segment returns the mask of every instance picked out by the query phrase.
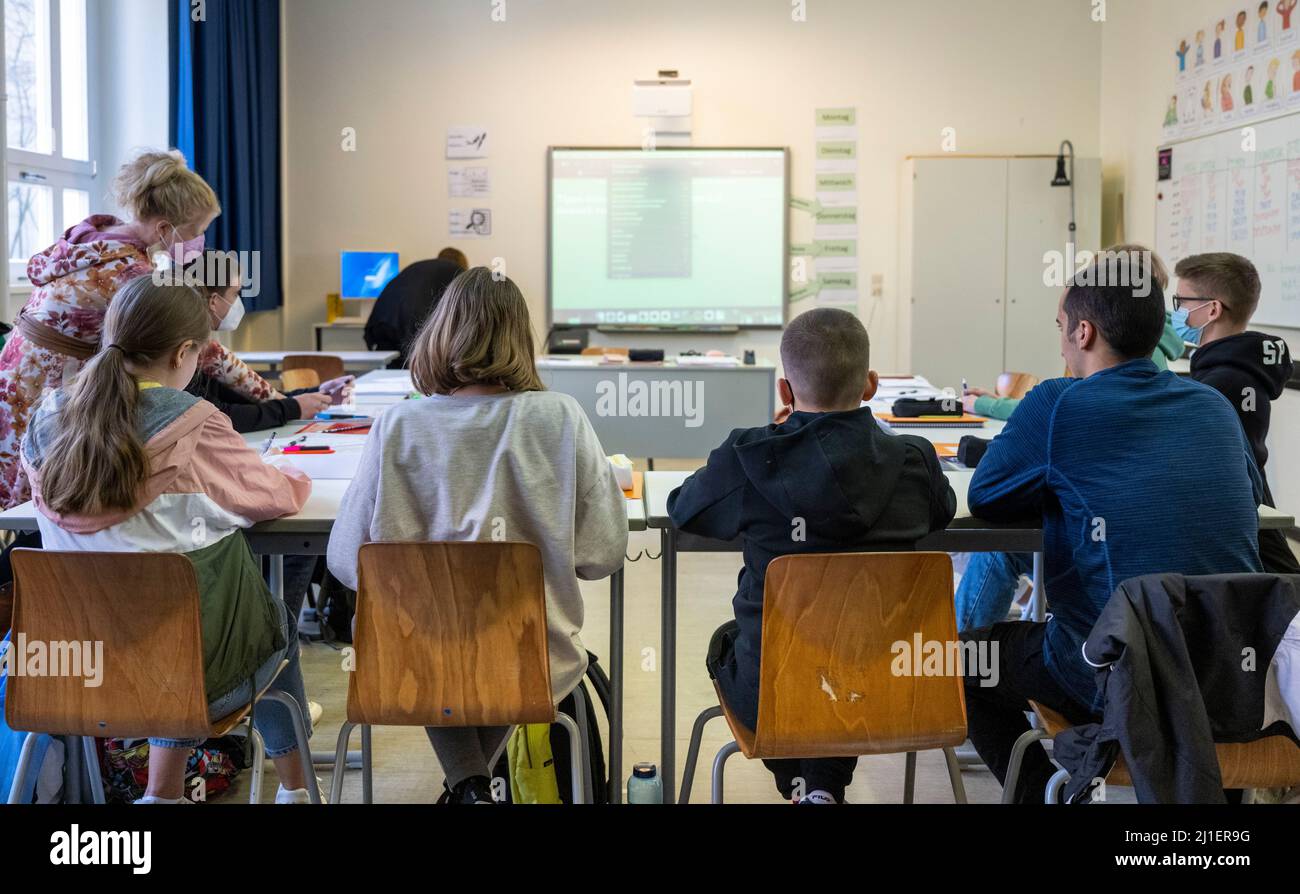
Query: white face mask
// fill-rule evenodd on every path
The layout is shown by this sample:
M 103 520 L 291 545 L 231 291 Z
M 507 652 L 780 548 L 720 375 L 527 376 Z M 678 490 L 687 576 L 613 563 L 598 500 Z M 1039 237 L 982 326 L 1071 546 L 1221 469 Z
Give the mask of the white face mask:
M 217 331 L 226 332 L 232 332 L 236 330 L 243 318 L 245 313 L 245 308 L 241 297 L 236 297 L 234 302 L 217 328 Z

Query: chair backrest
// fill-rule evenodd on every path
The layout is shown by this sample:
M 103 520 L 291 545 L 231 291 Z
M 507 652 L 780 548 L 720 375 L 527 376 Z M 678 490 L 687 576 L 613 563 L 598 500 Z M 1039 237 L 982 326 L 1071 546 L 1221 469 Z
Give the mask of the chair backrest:
M 944 553 L 905 553 L 805 554 L 778 557 L 767 568 L 764 600 L 758 721 L 754 741 L 754 757 L 819 757 L 892 753 L 956 746 L 967 737 L 961 657 L 956 630 L 951 559 Z
M 1000 397 L 1016 399 L 1022 399 L 1040 382 L 1039 378 L 1029 373 L 1017 372 L 1003 372 L 998 378 L 996 391 Z
M 293 370 L 308 369 L 315 370 L 321 382 L 341 377 L 345 374 L 344 364 L 341 357 L 332 355 L 306 354 L 296 355 L 291 354 L 285 356 L 280 366 L 283 371 L 287 372 Z
M 359 577 L 354 638 L 355 668 L 349 681 L 348 718 L 351 723 L 459 727 L 551 722 L 555 715 L 550 679 L 543 569 L 540 551 L 533 544 L 506 542 L 405 543 L 376 542 L 363 545 L 358 555 Z
M 193 565 L 184 555 L 45 551 L 20 549 L 12 553 L 15 587 L 11 663 L 5 718 L 14 729 L 51 734 L 133 738 L 151 736 L 174 738 L 205 737 L 210 729 L 205 684 L 198 587 Z M 45 654 L 44 668 L 33 674 L 11 672 L 15 662 L 22 662 L 26 671 L 36 671 L 36 654 Z
M 630 348 L 625 347 L 605 346 L 590 346 L 582 350 L 581 356 L 592 357 L 599 357 L 607 355 L 617 355 L 625 357 L 630 356 Z
M 282 371 L 280 376 L 281 388 L 285 393 L 306 389 L 318 388 L 323 381 L 315 370 L 306 368 Z

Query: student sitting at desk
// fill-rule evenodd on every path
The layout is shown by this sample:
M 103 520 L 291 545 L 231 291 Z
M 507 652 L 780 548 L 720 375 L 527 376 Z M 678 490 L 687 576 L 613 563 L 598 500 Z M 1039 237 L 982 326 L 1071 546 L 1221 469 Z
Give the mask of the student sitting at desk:
M 1068 286 L 1058 312 L 1063 357 L 1079 378 L 1048 380 L 1029 393 L 976 469 L 967 497 L 972 514 L 996 523 L 1042 517 L 1047 595 L 1052 613 L 1047 623 L 1001 622 L 962 635 L 996 660 L 998 677 L 965 677 L 970 738 L 999 781 L 1005 781 L 1012 744 L 1029 728 L 1025 714 L 1032 698 L 1078 723 L 1095 719 L 1101 710 L 1095 668 L 1086 664 L 1080 649 L 1115 588 L 1126 579 L 1150 573 L 1171 572 L 1194 575 L 1260 572 L 1258 538 L 1261 483 L 1249 445 L 1231 406 L 1212 388 L 1158 369 L 1150 359 L 1165 322 L 1163 291 L 1156 286 L 1144 298 L 1136 287 L 1109 284 Z M 1040 801 L 1053 768 L 1041 746 L 1033 744 L 1025 754 L 1017 802 Z M 1097 282 L 1106 274 L 1095 271 L 1075 282 Z M 1140 271 L 1131 270 L 1125 282 L 1139 281 Z
M 558 703 L 580 684 L 588 664 L 579 636 L 585 611 L 578 581 L 605 578 L 622 567 L 628 535 L 626 500 L 592 427 L 576 399 L 545 390 L 536 370 L 533 334 L 524 297 L 510 279 L 495 280 L 492 271 L 480 266 L 456 277 L 410 349 L 414 386 L 427 398 L 394 405 L 378 419 L 367 441 L 358 474 L 344 495 L 328 546 L 329 570 L 354 591 L 358 583 L 357 557 L 361 545 L 373 541 L 486 541 L 502 530 L 507 540 L 533 543 L 541 550 L 546 591 L 550 669 L 554 697 Z M 452 803 L 492 803 L 489 761 L 509 730 L 504 727 L 428 728 L 427 732 L 445 775 Z
M 978 388 L 971 388 L 964 391 L 963 402 L 964 408 L 967 413 L 1003 421 L 1008 420 L 1022 399 L 1004 396 Z M 1163 291 L 1167 292 L 1169 278 L 1167 268 L 1156 253 L 1143 246 L 1132 244 L 1114 246 L 1103 251 L 1102 256 L 1150 257 L 1152 261 L 1153 278 Z M 1167 369 L 1169 362 L 1181 358 L 1186 348 L 1182 339 L 1175 330 L 1171 322 L 1167 322 L 1159 343 L 1151 358 L 1160 370 Z
M 1254 264 L 1244 257 L 1228 253 L 1211 253 L 1184 258 L 1175 269 L 1180 283 L 1173 300 L 1173 322 L 1182 339 L 1199 347 L 1191 357 L 1191 377 L 1221 392 L 1234 407 L 1249 441 L 1263 482 L 1264 504 L 1275 506 L 1264 469 L 1269 455 L 1267 441 L 1271 418 L 1271 402 L 1279 398 L 1294 369 L 1286 340 L 1247 329 L 1261 294 L 1261 281 Z M 1281 530 L 1260 530 L 1260 552 L 1265 571 L 1280 574 L 1300 574 L 1300 567 Z
M 299 470 L 269 466 L 245 444 L 215 407 L 184 392 L 210 339 L 209 307 L 199 293 L 188 286 L 157 286 L 146 274 L 118 290 L 104 320 L 104 347 L 81 371 L 73 385 L 51 393 L 36 410 L 22 446 L 22 462 L 32 485 L 44 547 L 55 550 L 180 553 L 192 560 L 199 584 L 205 682 L 212 719 L 219 719 L 247 704 L 254 694 L 272 684 L 306 706 L 294 618 L 270 595 L 241 529 L 253 523 L 298 512 L 310 493 L 311 483 Z M 309 798 L 295 737 L 289 712 L 283 705 L 269 701 L 256 709 L 254 721 L 282 780 L 276 803 L 307 803 Z M 184 803 L 184 774 L 190 753 L 200 740 L 150 739 L 149 779 L 143 803 Z M 195 539 L 196 521 L 202 522 L 203 537 Z
M 941 469 L 933 445 L 918 436 L 886 434 L 864 403 L 873 399 L 879 377 L 870 367 L 868 334 L 859 320 L 847 311 L 826 308 L 808 311 L 791 321 L 782 338 L 781 353 L 786 377 L 778 381 L 785 408 L 774 425 L 735 431 L 684 484 L 669 495 L 668 508 L 675 528 L 725 542 L 743 536 L 744 566 L 733 602 L 736 619 L 714 633 L 706 665 L 729 707 L 751 731 L 757 723 L 763 602 L 766 568 L 773 559 L 790 553 L 911 549 L 917 540 L 948 525 L 956 511 L 956 497 Z M 783 797 L 792 798 L 796 778 L 804 780 L 803 803 L 842 803 L 858 759 L 856 757 L 765 761 Z M 796 519 L 804 521 L 803 538 L 791 537 Z
M 1032 572 L 1032 554 L 982 552 L 971 554 L 963 570 L 956 594 L 957 623 L 959 631 L 978 629 L 1006 619 L 1015 599 L 1019 580 Z M 1151 278 L 1163 293 L 1168 289 L 1168 271 L 1158 255 L 1143 246 L 1129 244 L 1106 249 L 1099 257 L 1100 262 L 1111 265 L 1116 260 L 1150 258 Z M 1002 420 L 1009 419 L 1023 399 L 996 398 L 978 389 L 966 391 L 964 402 L 967 412 Z M 1184 341 L 1168 318 L 1151 359 L 1159 370 L 1168 369 L 1167 361 L 1179 358 L 1185 349 Z

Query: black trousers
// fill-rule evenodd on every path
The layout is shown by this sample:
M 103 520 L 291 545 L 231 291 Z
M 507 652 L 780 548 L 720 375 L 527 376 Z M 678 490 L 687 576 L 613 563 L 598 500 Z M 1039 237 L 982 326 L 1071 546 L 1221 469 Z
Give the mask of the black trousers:
M 961 634 L 963 642 L 977 642 L 981 649 L 996 649 L 992 656 L 998 672 L 996 685 L 983 685 L 991 682 L 972 674 L 965 677 L 969 735 L 978 753 L 1000 782 L 1005 784 L 1012 749 L 1016 740 L 1031 728 L 1025 714 L 1031 699 L 1060 713 L 1073 723 L 1085 723 L 1100 719 L 1059 685 L 1044 665 L 1043 650 L 1046 623 L 1006 622 Z M 1019 803 L 1042 803 L 1046 784 L 1055 770 L 1040 742 L 1026 750 L 1021 767 L 1015 800 Z
M 778 791 L 787 799 L 820 790 L 826 792 L 842 803 L 847 786 L 851 783 L 858 757 L 838 758 L 763 760 L 764 765 L 774 776 Z M 711 679 L 718 683 L 727 706 L 733 710 L 739 720 L 752 730 L 757 724 L 758 692 L 729 692 L 731 680 L 736 678 L 735 672 L 724 672 L 724 668 L 735 667 L 734 643 L 739 629 L 736 621 L 729 621 L 716 631 L 710 642 L 706 663 Z

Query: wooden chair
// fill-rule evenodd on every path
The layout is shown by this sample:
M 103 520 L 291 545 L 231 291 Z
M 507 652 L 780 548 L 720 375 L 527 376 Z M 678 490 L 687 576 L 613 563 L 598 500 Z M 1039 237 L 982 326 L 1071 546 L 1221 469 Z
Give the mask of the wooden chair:
M 502 542 L 413 543 L 379 542 L 362 545 L 358 555 L 358 588 L 354 637 L 355 667 L 348 684 L 347 719 L 339 733 L 332 787 L 332 803 L 341 803 L 344 767 L 351 731 L 362 726 L 363 802 L 371 803 L 370 726 L 377 725 L 436 727 L 506 726 L 559 722 L 569 733 L 574 803 L 582 803 L 591 784 L 586 778 L 586 718 L 579 712 L 579 722 L 556 710 L 551 690 L 544 583 L 540 551 L 533 544 Z
M 1247 743 L 1221 743 L 1215 745 L 1224 789 L 1281 788 L 1300 785 L 1300 748 L 1287 737 L 1278 735 Z M 1002 803 L 1013 803 L 1024 752 L 1035 742 L 1055 736 L 1074 725 L 1064 716 L 1041 704 L 1031 701 L 1030 705 L 1038 721 L 1037 728 L 1026 732 L 1016 742 L 1010 759 Z M 1045 791 L 1045 803 L 1056 805 L 1069 778 L 1069 772 L 1061 768 L 1050 779 Z M 1121 753 L 1105 779 L 1107 785 L 1132 786 L 1132 780 Z
M 995 391 L 1000 398 L 1023 399 L 1040 381 L 1037 377 L 1028 373 L 1018 372 L 1004 372 L 999 375 Z
M 15 580 L 13 640 L 45 644 L 52 661 L 57 643 L 62 657 L 74 660 L 64 673 L 47 676 L 10 676 L 5 719 L 14 730 L 28 731 L 9 798 L 13 804 L 25 780 L 37 733 L 81 737 L 95 804 L 105 800 L 94 738 L 220 738 L 247 720 L 254 747 L 252 803 L 259 802 L 264 745 L 251 724 L 252 704 L 212 723 L 205 688 L 198 587 L 193 564 L 184 555 L 45 551 L 18 548 L 11 553 Z M 292 716 L 307 780 L 314 779 L 305 723 L 297 701 L 283 692 L 262 690 L 253 701 L 270 700 L 283 704 Z M 83 644 L 94 649 L 96 685 L 88 685 Z M 312 786 L 313 803 L 319 803 L 319 793 Z
M 334 355 L 306 354 L 292 355 L 285 356 L 280 366 L 282 389 L 288 391 L 317 387 L 323 382 L 338 378 L 346 374 L 342 358 Z M 315 379 L 305 374 L 309 372 L 315 373 Z
M 704 726 L 711 717 L 724 716 L 735 740 L 718 751 L 713 767 L 713 803 L 723 803 L 724 762 L 738 750 L 750 759 L 808 758 L 907 753 L 904 802 L 913 800 L 916 751 L 943 748 L 956 802 L 967 800 L 953 748 L 966 740 L 966 719 L 962 667 L 948 667 L 942 676 L 895 675 L 898 642 L 915 649 L 917 642 L 948 644 L 957 642 L 951 560 L 945 553 L 805 554 L 780 557 L 769 563 L 765 584 L 757 729 L 747 730 L 719 695 L 720 706 L 705 711 L 695 720 L 678 803 L 688 803 Z

